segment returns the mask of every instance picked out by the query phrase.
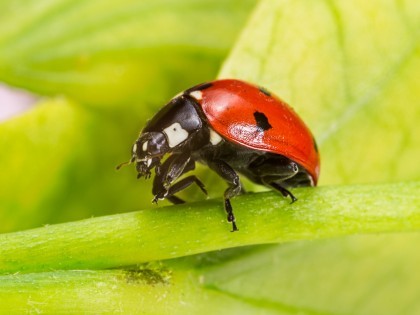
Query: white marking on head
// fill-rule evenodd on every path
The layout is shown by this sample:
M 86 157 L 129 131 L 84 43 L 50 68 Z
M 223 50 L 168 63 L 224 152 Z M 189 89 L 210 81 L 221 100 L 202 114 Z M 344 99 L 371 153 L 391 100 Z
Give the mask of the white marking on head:
M 132 150 L 132 153 L 135 154 L 137 150 L 137 143 L 134 143 Z
M 170 126 L 164 129 L 163 132 L 167 137 L 169 147 L 172 148 L 176 146 L 187 139 L 189 135 L 187 131 L 184 129 L 182 127 L 179 123 L 175 123 Z
M 143 143 L 142 148 L 143 151 L 147 151 L 148 143 L 148 141 L 147 141 Z
M 147 167 L 151 167 L 150 166 L 152 162 L 152 159 L 147 159 L 147 163 L 146 161 L 147 165 Z
M 193 91 L 189 93 L 189 95 L 199 101 L 202 100 L 203 95 L 202 92 L 203 91 L 197 90 L 195 91 Z
M 210 141 L 212 145 L 216 145 L 222 141 L 222 137 L 212 129 L 210 128 L 209 127 L 210 135 Z

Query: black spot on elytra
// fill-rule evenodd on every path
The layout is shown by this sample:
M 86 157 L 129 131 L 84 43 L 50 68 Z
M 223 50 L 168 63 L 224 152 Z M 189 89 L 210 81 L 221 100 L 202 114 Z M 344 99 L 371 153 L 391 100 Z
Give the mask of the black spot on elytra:
M 254 113 L 254 117 L 256 121 L 257 127 L 263 131 L 265 131 L 271 129 L 272 127 L 269 122 L 267 116 L 263 113 L 257 111 L 255 112 Z
M 259 87 L 259 91 L 266 95 L 267 96 L 271 97 L 271 93 L 263 87 Z

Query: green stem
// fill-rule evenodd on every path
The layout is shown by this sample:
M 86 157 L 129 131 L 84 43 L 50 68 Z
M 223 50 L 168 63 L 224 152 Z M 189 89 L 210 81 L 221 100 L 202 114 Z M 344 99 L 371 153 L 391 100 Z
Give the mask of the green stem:
M 82 221 L 44 227 L 26 231 L 0 235 L 0 269 L 3 274 L 19 272 L 34 272 L 64 269 L 95 269 L 131 265 L 143 262 L 173 258 L 220 249 L 254 244 L 275 243 L 299 240 L 311 240 L 352 234 L 403 231 L 412 231 L 420 229 L 420 182 L 394 184 L 324 187 L 295 189 L 294 194 L 300 199 L 292 205 L 286 199 L 273 192 L 244 195 L 233 199 L 233 203 L 239 231 L 231 234 L 220 200 L 210 200 L 203 202 L 151 209 L 130 213 L 89 219 Z
M 221 314 L 225 310 L 233 307 L 237 310 L 259 310 L 227 296 L 200 286 L 197 277 L 192 276 L 191 272 L 180 270 L 171 271 L 145 269 L 141 270 L 107 270 L 97 271 L 93 270 L 61 271 L 16 275 L 0 276 L 0 314 L 25 314 L 29 313 L 66 314 L 192 314 L 207 314 L 211 308 L 213 314 Z

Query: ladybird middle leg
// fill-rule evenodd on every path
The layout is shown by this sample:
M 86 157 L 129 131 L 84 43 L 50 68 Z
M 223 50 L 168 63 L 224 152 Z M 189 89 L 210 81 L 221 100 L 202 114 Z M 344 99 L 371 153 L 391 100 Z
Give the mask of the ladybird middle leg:
M 169 201 L 173 204 L 182 204 L 186 202 L 182 199 L 176 196 L 172 195 L 173 196 L 166 196 L 166 199 Z
M 238 175 L 232 167 L 225 162 L 220 160 L 217 160 L 208 162 L 208 166 L 213 170 L 226 181 L 230 186 L 225 190 L 224 195 L 224 207 L 227 214 L 227 220 L 232 223 L 232 232 L 239 230 L 236 225 L 236 221 L 231 204 L 230 199 L 235 196 L 239 195 L 241 192 L 241 183 Z
M 185 189 L 194 183 L 197 184 L 203 193 L 207 195 L 207 190 L 206 190 L 204 185 L 196 176 L 192 175 L 187 177 L 186 177 L 175 183 L 168 188 L 166 192 L 165 199 L 167 199 L 172 202 L 176 204 L 179 203 L 183 203 L 183 200 L 178 197 L 177 197 L 173 195 Z M 171 197 L 176 197 L 174 198 Z
M 204 184 L 195 176 L 193 175 L 182 179 L 164 190 L 156 195 L 155 196 L 153 200 L 154 203 L 157 203 L 158 199 L 162 199 L 164 198 L 173 203 L 174 204 L 181 204 L 186 202 L 182 199 L 173 195 L 185 189 L 191 185 L 195 183 L 205 195 L 207 195 L 207 191 Z

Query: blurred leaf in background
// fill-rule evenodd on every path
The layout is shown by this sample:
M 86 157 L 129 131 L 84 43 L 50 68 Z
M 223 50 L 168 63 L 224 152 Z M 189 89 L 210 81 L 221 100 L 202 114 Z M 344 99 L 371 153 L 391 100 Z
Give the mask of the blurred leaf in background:
M 151 197 L 149 182 L 135 180 L 135 174 L 127 170 L 116 173 L 115 166 L 129 157 L 131 146 L 147 119 L 172 96 L 191 85 L 213 79 L 253 6 L 255 1 L 165 1 L 95 1 L 41 1 L 36 2 L 18 1 L 1 1 L 0 6 L 0 81 L 50 98 L 42 100 L 33 110 L 0 125 L 0 146 L 7 149 L 0 156 L 2 175 L 0 179 L 0 232 L 4 232 L 39 226 L 43 224 L 73 220 L 95 215 L 127 211 L 149 206 Z
M 212 79 L 253 6 L 253 1 L 199 1 L 189 0 L 173 1 L 169 0 L 141 1 L 126 0 L 120 1 L 76 1 L 61 0 L 52 2 L 44 0 L 33 2 L 18 1 L 2 1 L 0 8 L 1 31 L 0 36 L 0 80 L 9 84 L 23 87 L 43 95 L 63 94 L 81 103 L 116 106 L 126 103 L 131 107 L 139 108 L 132 103 L 137 99 L 159 102 L 165 101 L 167 95 L 203 79 Z
M 415 1 L 311 1 L 300 0 L 272 2 L 266 0 L 259 6 L 223 68 L 220 77 L 231 76 L 259 83 L 276 92 L 289 102 L 308 124 L 315 135 L 321 152 L 321 185 L 416 180 L 420 180 L 420 167 L 416 157 L 420 156 L 420 111 L 418 81 L 420 67 L 419 50 L 420 22 L 420 5 Z

